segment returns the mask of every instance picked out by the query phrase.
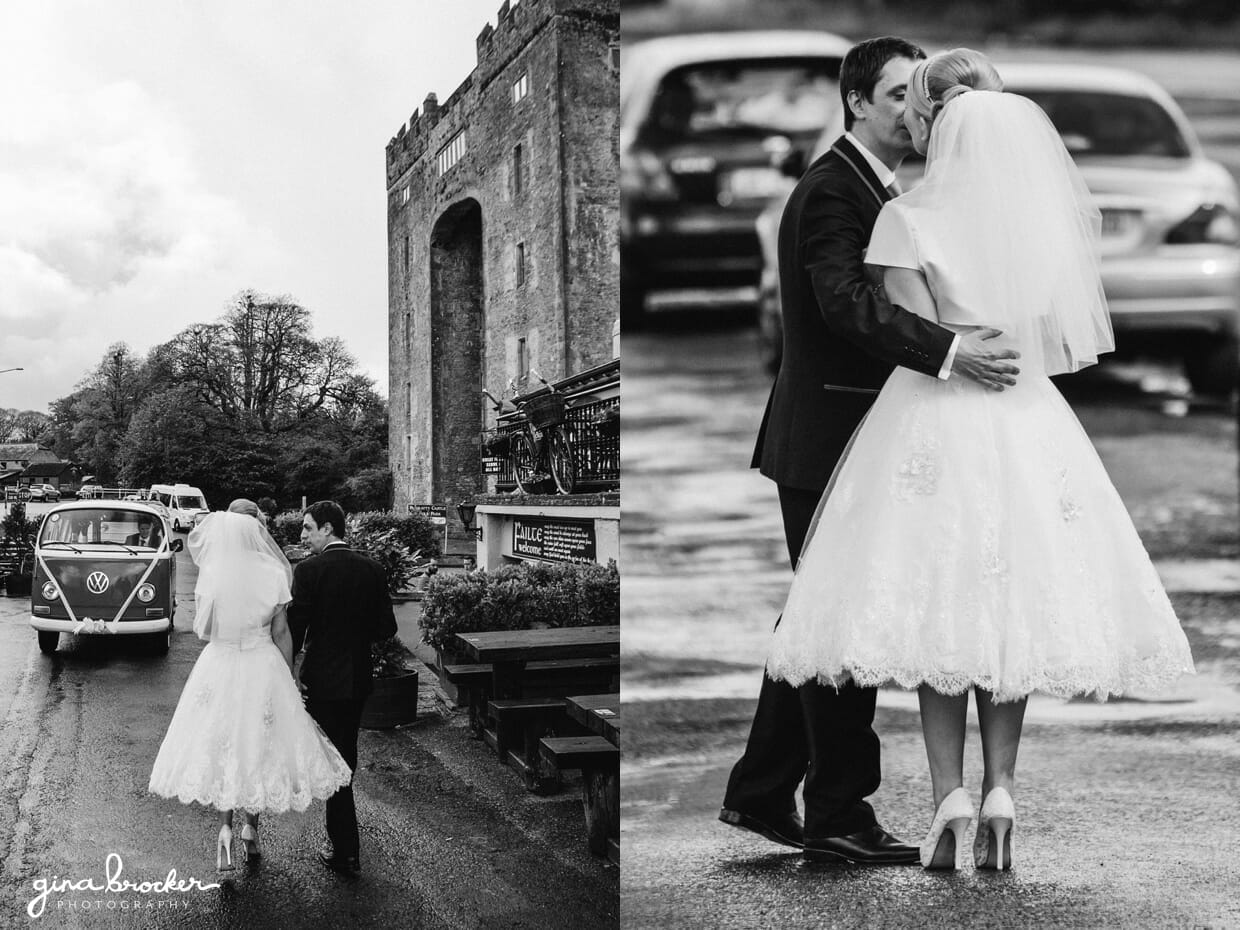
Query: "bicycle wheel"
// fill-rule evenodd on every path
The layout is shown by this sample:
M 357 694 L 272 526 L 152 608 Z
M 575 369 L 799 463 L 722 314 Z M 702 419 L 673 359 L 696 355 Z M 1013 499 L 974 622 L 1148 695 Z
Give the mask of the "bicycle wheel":
M 563 428 L 557 427 L 551 430 L 549 438 L 549 460 L 551 473 L 555 483 L 560 492 L 567 495 L 572 493 L 576 483 L 577 467 L 575 454 Z
M 516 482 L 520 491 L 526 494 L 536 493 L 538 456 L 537 451 L 529 435 L 525 433 L 517 433 L 512 439 L 511 454 Z

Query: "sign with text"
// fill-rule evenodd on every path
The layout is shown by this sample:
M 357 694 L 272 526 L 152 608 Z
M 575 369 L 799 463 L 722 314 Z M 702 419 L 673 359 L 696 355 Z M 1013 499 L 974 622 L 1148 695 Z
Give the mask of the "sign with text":
M 504 458 L 497 456 L 483 456 L 482 461 L 484 474 L 502 474 L 503 470 Z
M 437 525 L 447 525 L 447 509 L 445 505 L 431 505 L 409 504 L 408 509 L 410 513 L 418 513 L 427 517 L 432 524 Z
M 518 517 L 513 520 L 513 555 L 559 562 L 591 563 L 596 561 L 596 543 L 594 522 L 587 520 L 571 520 L 537 517 Z

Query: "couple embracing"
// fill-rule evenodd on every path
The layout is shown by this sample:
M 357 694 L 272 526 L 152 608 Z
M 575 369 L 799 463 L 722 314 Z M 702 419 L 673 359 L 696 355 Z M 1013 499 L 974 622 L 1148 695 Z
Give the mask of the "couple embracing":
M 778 247 L 785 333 L 783 361 L 760 430 L 754 464 L 777 483 L 794 580 L 774 634 L 748 743 L 729 780 L 720 820 L 802 850 L 808 860 L 956 868 L 958 849 L 972 842 L 977 868 L 1010 869 L 1015 825 L 1015 763 L 1029 693 L 1107 696 L 1165 684 L 1193 668 L 1187 641 L 1140 540 L 1089 439 L 1048 377 L 1078 370 L 1115 347 L 1098 267 L 1099 212 L 1051 122 L 1031 100 L 1004 92 L 1001 77 L 984 54 L 961 48 L 930 57 L 903 39 L 886 37 L 859 43 L 843 60 L 840 77 L 847 132 L 805 172 L 784 210 Z M 886 833 L 866 799 L 880 784 L 879 740 L 873 728 L 878 685 L 917 688 L 932 789 L 927 835 L 918 848 Z M 965 786 L 963 755 L 969 691 L 976 695 L 984 762 L 979 809 Z M 923 184 L 901 195 L 893 172 L 914 149 L 928 158 Z M 803 779 L 804 819 L 796 812 L 795 790 Z

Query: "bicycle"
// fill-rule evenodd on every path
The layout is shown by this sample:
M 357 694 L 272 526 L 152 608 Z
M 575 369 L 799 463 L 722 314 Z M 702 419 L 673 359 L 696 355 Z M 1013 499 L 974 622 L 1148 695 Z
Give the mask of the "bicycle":
M 513 406 L 523 415 L 519 430 L 512 435 L 509 454 L 513 463 L 516 482 L 520 491 L 526 494 L 538 493 L 549 479 L 561 494 L 571 494 L 576 484 L 577 463 L 564 423 L 568 406 L 566 397 L 531 368 L 531 373 L 546 386 L 547 391 L 519 401 L 515 400 L 506 406 L 506 401 L 498 400 L 485 389 L 481 392 L 491 401 L 497 414 L 508 413 Z

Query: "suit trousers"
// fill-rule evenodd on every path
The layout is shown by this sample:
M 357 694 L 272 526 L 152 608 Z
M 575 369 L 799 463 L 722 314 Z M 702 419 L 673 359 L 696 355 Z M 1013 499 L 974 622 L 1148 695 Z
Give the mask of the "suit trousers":
M 315 700 L 311 698 L 306 705 L 307 711 L 318 724 L 352 770 L 356 771 L 358 756 L 358 731 L 364 700 Z M 348 785 L 339 789 L 326 800 L 326 828 L 335 856 L 358 856 L 360 847 L 359 833 L 351 780 Z
M 877 689 L 858 687 L 850 682 L 839 690 L 810 681 L 798 688 L 764 677 L 745 752 L 732 770 L 723 803 L 724 808 L 760 817 L 775 816 L 796 810 L 795 791 L 804 778 L 805 836 L 810 839 L 850 834 L 867 828 L 877 822 L 872 807 L 865 800 L 880 784 L 880 744 L 873 727 Z M 822 493 L 778 485 L 788 552 L 794 568 Z

